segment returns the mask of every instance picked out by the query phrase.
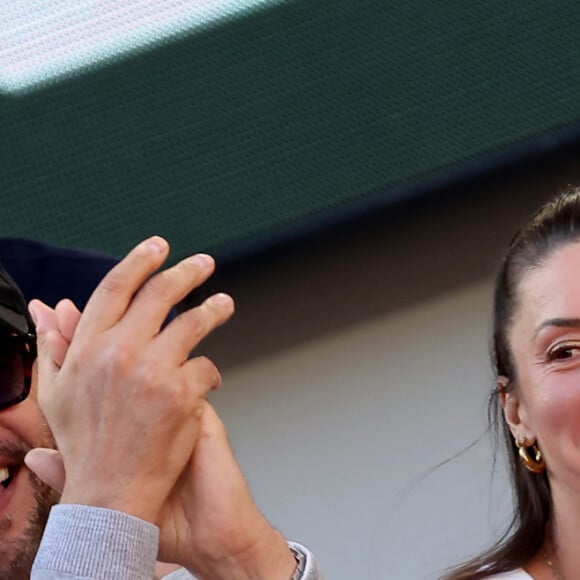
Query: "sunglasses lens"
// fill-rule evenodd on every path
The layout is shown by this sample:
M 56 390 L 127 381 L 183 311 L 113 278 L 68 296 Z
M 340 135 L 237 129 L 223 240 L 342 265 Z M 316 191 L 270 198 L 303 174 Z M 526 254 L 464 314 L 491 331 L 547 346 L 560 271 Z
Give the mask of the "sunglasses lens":
M 26 398 L 29 392 L 32 369 L 35 354 L 33 345 L 27 337 L 14 336 L 5 338 L 0 340 L 0 408 L 4 408 L 19 402 Z

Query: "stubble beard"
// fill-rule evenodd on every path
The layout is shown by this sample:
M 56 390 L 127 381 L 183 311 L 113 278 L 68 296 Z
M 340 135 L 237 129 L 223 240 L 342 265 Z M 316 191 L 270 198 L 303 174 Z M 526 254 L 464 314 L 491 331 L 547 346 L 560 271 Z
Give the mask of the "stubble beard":
M 32 486 L 34 498 L 34 507 L 27 520 L 23 534 L 17 539 L 7 539 L 3 537 L 3 533 L 13 526 L 13 519 L 9 516 L 0 519 L 0 578 L 7 580 L 29 580 L 32 566 L 35 557 L 45 528 L 51 507 L 59 502 L 59 494 L 43 482 L 30 471 L 20 474 L 28 477 Z M 19 445 L 19 453 L 23 457 L 29 449 L 23 445 Z M 45 446 L 54 447 L 53 443 Z

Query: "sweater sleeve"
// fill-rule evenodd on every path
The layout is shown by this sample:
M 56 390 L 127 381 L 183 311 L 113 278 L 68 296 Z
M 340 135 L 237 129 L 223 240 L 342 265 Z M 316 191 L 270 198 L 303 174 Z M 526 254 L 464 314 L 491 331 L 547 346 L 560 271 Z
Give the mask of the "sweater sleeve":
M 121 512 L 88 506 L 62 504 L 52 508 L 39 549 L 32 568 L 30 580 L 151 580 L 154 575 L 154 567 L 158 549 L 159 531 L 156 526 Z

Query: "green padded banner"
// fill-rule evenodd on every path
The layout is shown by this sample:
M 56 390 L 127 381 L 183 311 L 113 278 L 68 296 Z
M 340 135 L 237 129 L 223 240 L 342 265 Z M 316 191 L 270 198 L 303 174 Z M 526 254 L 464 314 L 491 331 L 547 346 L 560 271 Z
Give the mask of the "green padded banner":
M 580 3 L 494 0 L 449 1 L 321 0 L 287 0 L 231 16 L 118 60 L 105 61 L 72 77 L 23 93 L 0 92 L 0 190 L 1 194 L 0 236 L 23 236 L 118 254 L 152 233 L 164 234 L 174 245 L 173 259 L 198 250 L 233 256 L 331 220 L 386 204 L 423 184 L 517 152 L 522 147 L 544 146 L 546 136 L 557 136 L 580 122 Z

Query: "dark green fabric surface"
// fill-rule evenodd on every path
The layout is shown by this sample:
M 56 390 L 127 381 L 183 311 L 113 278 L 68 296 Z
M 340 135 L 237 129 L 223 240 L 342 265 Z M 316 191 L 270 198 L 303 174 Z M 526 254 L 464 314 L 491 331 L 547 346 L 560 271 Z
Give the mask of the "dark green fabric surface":
M 301 228 L 365 206 L 389 201 L 395 193 L 460 170 L 467 165 L 506 154 L 580 122 L 580 71 L 579 46 L 580 2 L 458 1 L 405 1 L 301 0 L 282 3 L 205 30 L 24 96 L 0 95 L 0 193 L 1 197 L 0 236 L 27 236 L 55 243 L 121 254 L 139 239 L 156 232 L 168 237 L 174 246 L 174 259 L 196 250 L 236 255 L 255 245 L 291 234 Z

